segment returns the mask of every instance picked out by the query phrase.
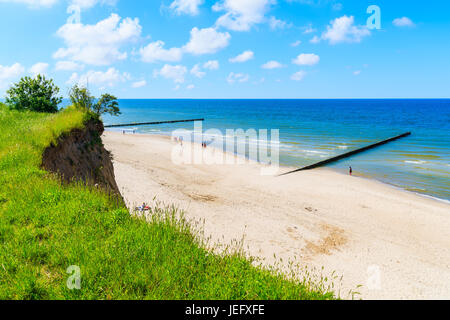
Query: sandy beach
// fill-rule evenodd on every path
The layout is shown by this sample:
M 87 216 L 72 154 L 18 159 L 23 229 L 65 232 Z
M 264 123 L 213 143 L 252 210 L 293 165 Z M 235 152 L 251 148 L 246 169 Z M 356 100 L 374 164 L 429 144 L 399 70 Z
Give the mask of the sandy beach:
M 115 132 L 106 132 L 102 138 L 107 149 L 112 152 L 116 179 L 120 191 L 130 207 L 146 202 L 151 204 L 153 198 L 168 204 L 173 204 L 184 210 L 188 219 L 204 221 L 205 235 L 215 242 L 227 244 L 234 240 L 244 239 L 244 247 L 250 255 L 263 259 L 264 263 L 271 264 L 281 258 L 286 265 L 290 259 L 310 268 L 324 268 L 324 274 L 330 275 L 333 271 L 342 276 L 341 297 L 349 298 L 348 291 L 360 285 L 358 298 L 369 299 L 450 299 L 450 205 L 360 177 L 346 175 L 327 169 L 317 169 L 280 177 L 261 175 L 261 164 L 249 163 L 238 165 L 178 165 L 172 162 L 172 153 L 177 144 L 167 137 L 144 135 L 125 135 Z M 208 150 L 209 156 L 217 155 L 218 151 Z M 290 169 L 282 168 L 280 173 Z

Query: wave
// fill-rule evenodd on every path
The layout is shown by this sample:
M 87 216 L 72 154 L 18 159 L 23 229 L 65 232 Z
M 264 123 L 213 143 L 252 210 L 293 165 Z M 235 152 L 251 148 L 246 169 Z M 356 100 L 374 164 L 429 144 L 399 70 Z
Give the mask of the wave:
M 309 154 L 328 155 L 330 154 L 327 152 L 315 150 L 303 149 L 299 151 L 301 151 L 301 152 Z
M 428 163 L 427 161 L 419 160 L 415 161 L 409 160 L 405 161 L 404 162 L 404 163 L 413 164 L 424 164 Z

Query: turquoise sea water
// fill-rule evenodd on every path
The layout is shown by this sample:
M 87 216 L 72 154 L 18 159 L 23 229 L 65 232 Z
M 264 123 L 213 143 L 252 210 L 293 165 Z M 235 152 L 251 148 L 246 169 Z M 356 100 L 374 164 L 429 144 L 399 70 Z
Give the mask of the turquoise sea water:
M 119 100 L 122 113 L 120 117 L 104 117 L 105 124 L 158 121 L 199 118 L 205 118 L 203 129 L 217 128 L 225 133 L 225 129 L 280 129 L 280 161 L 282 165 L 298 167 L 316 162 L 348 151 L 411 130 L 412 136 L 338 162 L 328 166 L 346 172 L 351 165 L 355 174 L 376 179 L 405 189 L 446 200 L 450 200 L 450 100 L 439 100 L 434 100 Z M 193 123 L 137 127 L 140 133 L 169 134 L 176 129 L 193 130 Z

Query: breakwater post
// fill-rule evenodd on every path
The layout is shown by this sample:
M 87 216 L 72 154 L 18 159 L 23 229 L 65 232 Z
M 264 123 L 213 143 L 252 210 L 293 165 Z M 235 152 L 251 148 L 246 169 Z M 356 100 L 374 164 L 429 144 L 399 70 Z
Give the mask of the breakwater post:
M 205 121 L 205 119 L 191 119 L 187 120 L 179 120 L 165 121 L 153 122 L 137 123 L 119 124 L 107 125 L 103 126 L 106 128 L 123 127 L 135 126 L 146 125 L 171 124 L 172 123 L 193 122 L 200 121 Z
M 282 176 L 298 172 L 312 169 L 320 167 L 354 155 L 363 152 L 377 147 L 388 143 L 411 135 L 411 132 L 407 132 L 400 135 L 381 141 L 352 151 L 324 160 L 292 171 L 278 175 Z

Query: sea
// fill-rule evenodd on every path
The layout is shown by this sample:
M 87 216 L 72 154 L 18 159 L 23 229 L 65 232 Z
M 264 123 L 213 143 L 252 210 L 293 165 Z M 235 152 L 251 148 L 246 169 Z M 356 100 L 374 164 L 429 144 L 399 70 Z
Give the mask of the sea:
M 279 139 L 280 165 L 288 167 L 302 167 L 409 131 L 412 135 L 329 165 L 328 167 L 344 173 L 348 173 L 350 165 L 355 175 L 373 179 L 413 192 L 438 199 L 450 203 L 450 99 L 388 99 L 290 100 L 151 100 L 123 99 L 118 102 L 122 113 L 119 117 L 103 116 L 104 124 L 118 124 L 140 122 L 165 121 L 204 118 L 203 130 L 218 129 L 225 135 L 227 129 L 257 129 L 279 129 Z M 149 134 L 170 135 L 176 129 L 194 130 L 194 123 L 179 123 L 158 125 L 136 126 L 137 133 Z

